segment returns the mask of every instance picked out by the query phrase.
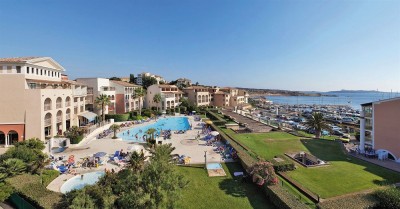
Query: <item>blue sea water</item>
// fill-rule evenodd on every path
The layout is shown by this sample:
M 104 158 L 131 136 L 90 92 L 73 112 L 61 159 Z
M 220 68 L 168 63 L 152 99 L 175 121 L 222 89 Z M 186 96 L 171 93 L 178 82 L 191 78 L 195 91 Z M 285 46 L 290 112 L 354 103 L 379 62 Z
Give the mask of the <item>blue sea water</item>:
M 313 105 L 311 104 L 326 105 L 347 105 L 355 109 L 361 109 L 360 105 L 366 103 L 380 100 L 384 99 L 388 99 L 393 97 L 400 96 L 400 93 L 374 92 L 353 92 L 355 93 L 349 92 L 331 93 L 321 92 L 322 94 L 329 95 L 336 95 L 335 97 L 327 96 L 316 97 L 304 96 L 266 96 L 266 99 L 278 104 L 290 104 L 288 105 L 300 104 Z
M 157 130 L 156 134 L 160 135 L 161 130 L 170 130 L 175 131 L 182 130 L 186 130 L 190 129 L 190 125 L 187 117 L 172 117 L 170 118 L 164 118 L 157 120 L 157 122 L 144 126 L 134 127 L 132 128 L 119 133 L 120 134 L 116 135 L 124 140 L 126 140 L 138 142 L 145 142 L 143 136 L 146 135 L 146 131 L 150 129 L 151 128 L 153 128 Z M 136 136 L 137 134 L 137 138 L 136 140 Z

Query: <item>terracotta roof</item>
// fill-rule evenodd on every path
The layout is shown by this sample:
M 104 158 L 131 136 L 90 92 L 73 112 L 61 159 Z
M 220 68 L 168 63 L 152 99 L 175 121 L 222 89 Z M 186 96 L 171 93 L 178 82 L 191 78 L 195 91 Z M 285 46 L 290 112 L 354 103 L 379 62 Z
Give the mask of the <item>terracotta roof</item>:
M 225 92 L 219 91 L 217 92 L 213 93 L 215 94 L 227 94 Z
M 112 82 L 119 85 L 127 87 L 141 87 L 141 86 L 133 84 L 127 82 L 114 80 L 109 80 Z
M 176 85 L 162 84 L 157 85 L 162 88 L 178 88 Z
M 38 58 L 40 57 L 16 57 L 12 58 L 0 58 L 0 62 L 11 62 L 9 63 L 18 62 L 25 62 L 29 60 Z

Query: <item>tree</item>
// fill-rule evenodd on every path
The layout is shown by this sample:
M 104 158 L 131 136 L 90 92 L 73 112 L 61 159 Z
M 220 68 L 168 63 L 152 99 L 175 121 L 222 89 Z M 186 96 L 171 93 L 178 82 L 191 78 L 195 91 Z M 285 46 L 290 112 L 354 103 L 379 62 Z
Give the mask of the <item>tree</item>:
M 130 154 L 129 159 L 127 165 L 128 168 L 135 172 L 139 172 L 143 171 L 145 163 L 145 161 L 147 157 L 145 157 L 143 152 L 139 153 L 136 151 L 135 151 Z
M 29 164 L 28 165 L 37 160 L 40 158 L 47 158 L 47 155 L 42 151 L 44 147 L 43 142 L 38 140 L 34 138 L 25 141 L 16 143 L 15 146 L 8 149 L 5 154 L 1 155 L 0 156 L 0 161 L 4 161 L 10 158 L 16 158 L 21 160 L 27 164 Z
M 141 107 L 142 99 L 145 95 L 145 92 L 143 88 L 136 88 L 134 92 L 133 96 L 136 100 L 137 97 L 139 100 L 139 115 L 141 115 L 141 114 L 142 105 Z
M 65 136 L 70 139 L 70 140 L 72 144 L 76 144 L 80 142 L 79 141 L 83 138 L 83 134 L 84 130 L 82 128 L 75 126 L 71 126 L 73 127 L 70 127 L 68 131 L 65 132 Z
M 99 95 L 95 100 L 95 103 L 99 106 L 101 106 L 102 114 L 102 122 L 106 121 L 105 120 L 105 107 L 111 103 L 109 97 L 107 95 L 103 94 Z
M 121 126 L 120 128 L 120 125 L 116 124 L 114 124 L 110 126 L 110 129 L 114 132 L 114 136 L 111 138 L 116 139 L 117 137 L 116 136 L 116 132 L 120 130 Z
M 13 158 L 9 158 L 1 163 L 0 166 L 0 173 L 6 173 L 8 177 L 11 177 L 20 174 L 26 170 L 26 163 L 19 159 Z
M 153 103 L 154 101 L 157 105 L 157 111 L 159 111 L 158 103 L 159 104 L 161 102 L 162 98 L 160 93 L 156 93 L 158 94 L 155 94 L 153 98 Z
M 4 202 L 13 192 L 13 188 L 9 184 L 2 182 L 0 182 L 0 202 Z M 1 176 L 1 172 L 0 174 Z
M 150 136 L 148 140 L 148 142 L 155 145 L 156 141 L 154 135 L 155 132 L 156 134 L 156 129 L 152 128 L 151 128 L 147 130 L 146 133 L 147 134 Z
M 130 74 L 129 84 L 130 83 L 136 83 L 136 79 L 134 74 Z
M 172 154 L 172 153 L 175 149 L 175 147 L 172 147 L 172 144 L 164 144 L 154 148 L 154 150 L 151 150 L 151 155 L 150 157 L 152 163 L 154 161 L 161 162 L 159 161 L 169 163 L 173 161 Z
M 109 78 L 109 80 L 121 81 L 121 79 L 117 77 L 113 77 Z
M 150 86 L 158 83 L 156 79 L 153 77 L 144 76 L 143 78 L 142 76 L 142 85 L 144 89 L 146 89 Z
M 320 138 L 321 134 L 321 132 L 323 129 L 330 130 L 330 128 L 326 122 L 325 122 L 323 118 L 323 114 L 318 112 L 316 112 L 311 115 L 311 118 L 308 119 L 306 123 L 306 127 L 309 129 L 314 129 L 315 131 L 315 136 L 316 138 Z
M 90 195 L 84 193 L 81 195 L 79 195 L 75 197 L 72 201 L 72 204 L 68 207 L 71 209 L 80 209 L 84 208 L 89 209 L 94 209 L 95 207 L 94 201 L 93 200 Z

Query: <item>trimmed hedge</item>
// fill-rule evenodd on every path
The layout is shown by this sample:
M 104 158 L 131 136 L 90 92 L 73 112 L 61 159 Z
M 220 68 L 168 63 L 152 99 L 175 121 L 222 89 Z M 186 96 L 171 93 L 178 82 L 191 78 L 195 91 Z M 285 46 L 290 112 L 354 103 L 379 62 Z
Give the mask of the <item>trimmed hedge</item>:
M 374 193 L 374 197 L 378 200 L 379 203 L 376 206 L 376 208 L 387 209 L 396 209 L 400 208 L 400 189 L 398 188 L 389 188 L 387 189 L 379 190 Z
M 295 164 L 290 160 L 286 158 L 288 157 L 283 156 L 279 155 L 281 156 L 275 156 L 280 158 L 284 161 L 279 162 L 275 160 L 274 159 L 270 160 L 273 165 L 276 172 L 283 172 L 295 170 Z
M 296 197 L 289 193 L 281 187 L 277 185 L 271 185 L 267 186 L 264 186 L 264 192 L 265 190 L 267 196 L 271 201 L 274 205 L 280 209 L 309 209 L 309 207 L 298 200 L 297 201 Z
M 27 174 L 23 174 L 8 179 L 6 180 L 15 190 L 19 195 L 33 204 L 38 208 L 54 208 L 61 200 L 62 194 L 51 191 L 45 188 L 47 187 L 43 185 L 42 186 L 40 176 L 36 175 Z
M 70 141 L 71 144 L 77 144 L 81 141 L 83 141 L 81 140 L 85 137 L 83 135 L 79 135 L 81 136 L 77 136 L 76 138 L 71 138 Z
M 42 175 L 42 181 L 44 186 L 45 186 L 49 185 L 52 181 L 60 175 L 60 172 L 57 170 L 43 170 Z
M 343 196 L 335 198 L 327 199 L 320 203 L 318 203 L 318 207 L 321 209 L 334 209 L 341 208 L 345 209 L 349 208 L 374 208 L 375 206 L 378 202 L 375 197 L 371 194 L 367 194 L 361 193 L 359 194 Z M 378 207 L 376 208 L 380 208 L 382 207 Z
M 114 122 L 121 122 L 128 121 L 130 114 L 128 113 L 124 113 L 126 114 L 106 114 L 105 117 L 106 120 L 113 119 L 114 119 Z

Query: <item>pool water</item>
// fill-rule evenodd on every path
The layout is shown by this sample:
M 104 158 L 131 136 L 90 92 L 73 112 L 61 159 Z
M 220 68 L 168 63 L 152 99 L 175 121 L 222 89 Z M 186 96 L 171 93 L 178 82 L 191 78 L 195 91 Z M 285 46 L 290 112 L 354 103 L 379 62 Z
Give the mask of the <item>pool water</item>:
M 144 137 L 142 136 L 146 135 L 146 131 L 152 128 L 156 129 L 158 131 L 155 133 L 155 137 L 157 133 L 160 137 L 160 134 L 161 130 L 169 130 L 174 131 L 185 130 L 189 130 L 190 126 L 189 121 L 187 117 L 173 117 L 169 118 L 165 118 L 159 119 L 155 123 L 144 126 L 136 127 L 134 127 L 128 130 L 126 130 L 117 134 L 118 137 L 123 139 L 124 140 L 139 142 L 144 142 L 146 141 Z
M 105 172 L 100 171 L 98 172 L 94 172 L 83 174 L 83 178 L 82 180 L 81 175 L 78 175 L 70 179 L 63 184 L 60 189 L 60 192 L 64 194 L 69 192 L 75 189 L 81 189 L 85 186 L 88 185 L 92 185 L 96 183 L 100 178 L 101 177 L 105 175 Z
M 208 163 L 207 166 L 207 170 L 216 169 L 222 169 L 222 165 L 219 163 Z

